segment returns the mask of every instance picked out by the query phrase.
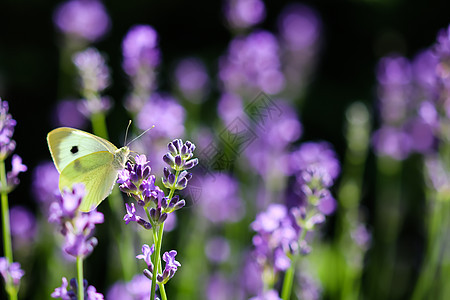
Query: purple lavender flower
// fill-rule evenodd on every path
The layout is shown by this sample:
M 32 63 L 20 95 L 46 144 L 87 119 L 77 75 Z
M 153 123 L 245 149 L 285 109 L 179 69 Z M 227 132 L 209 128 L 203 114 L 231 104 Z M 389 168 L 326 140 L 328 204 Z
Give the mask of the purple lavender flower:
M 142 254 L 137 255 L 136 258 L 139 259 L 143 259 L 146 263 L 149 269 L 151 269 L 152 272 L 153 270 L 152 255 L 155 249 L 154 243 L 151 247 L 146 244 L 145 243 L 142 247 Z
M 199 200 L 203 216 L 213 223 L 238 222 L 245 215 L 245 208 L 238 193 L 238 184 L 234 178 L 225 174 L 217 173 L 212 176 L 207 176 L 202 178 L 202 192 Z
M 71 278 L 69 285 L 67 280 L 64 276 L 62 279 L 62 283 L 61 287 L 57 287 L 51 295 L 52 298 L 60 298 L 63 300 L 74 300 L 79 299 L 77 294 L 78 290 L 78 284 L 75 278 Z M 84 292 L 84 299 L 89 300 L 104 300 L 104 296 L 100 293 L 97 292 L 94 286 L 88 284 L 87 280 L 83 280 Z
M 149 285 L 148 283 L 148 279 L 143 275 L 137 275 L 133 277 L 133 279 L 128 283 L 127 284 L 127 289 L 133 297 L 134 300 L 145 300 L 150 299 L 151 287 L 150 283 Z
M 219 60 L 219 76 L 223 84 L 226 91 L 237 92 L 250 89 L 251 97 L 256 90 L 262 90 L 267 93 L 271 94 L 275 94 L 281 91 L 285 83 L 285 79 L 280 68 L 281 64 L 279 56 L 279 45 L 274 35 L 266 31 L 258 31 L 244 38 L 240 37 L 232 41 L 226 55 Z
M 35 217 L 30 210 L 23 206 L 13 206 L 10 210 L 11 234 L 14 240 L 14 245 L 16 246 L 29 244 L 35 237 L 36 233 L 36 221 Z
M 80 104 L 79 100 L 62 100 L 57 103 L 54 113 L 52 114 L 54 118 L 53 122 L 56 127 L 66 127 L 79 128 L 83 128 L 87 125 L 87 120 L 84 114 L 80 110 Z
M 13 133 L 17 122 L 12 118 L 11 114 L 9 114 L 9 106 L 7 101 L 2 101 L 0 97 L 0 160 L 4 160 L 7 157 L 14 151 L 16 144 L 14 140 L 12 140 Z
M 175 75 L 177 87 L 182 94 L 184 98 L 192 102 L 197 103 L 203 102 L 207 93 L 209 89 L 210 80 L 205 67 L 204 63 L 200 60 L 196 58 L 186 58 L 181 61 L 177 64 L 175 71 Z
M 225 15 L 229 24 L 233 28 L 240 29 L 244 29 L 255 25 L 263 21 L 266 15 L 266 12 L 264 4 L 261 0 L 227 0 L 224 9 Z
M 97 49 L 93 48 L 89 48 L 85 50 L 77 53 L 73 57 L 73 61 L 79 72 L 81 80 L 81 85 L 83 89 L 87 94 L 94 93 L 98 93 L 104 90 L 110 83 L 110 77 L 109 70 L 101 53 Z
M 214 237 L 210 239 L 206 243 L 205 247 L 205 251 L 206 255 L 210 261 L 216 263 L 220 263 L 228 260 L 230 255 L 230 246 L 228 240 L 222 237 Z
M 317 279 L 313 278 L 311 274 L 307 272 L 303 271 L 304 272 L 301 272 L 298 279 L 298 283 L 299 287 L 297 291 L 297 294 L 300 299 L 309 300 L 318 300 L 322 298 L 322 289 L 320 283 Z
M 206 289 L 205 294 L 207 300 L 221 300 L 236 299 L 233 291 L 235 291 L 234 287 L 232 282 L 222 274 L 216 272 L 209 276 Z
M 302 144 L 299 148 L 292 153 L 290 159 L 290 165 L 294 173 L 304 170 L 314 168 L 322 169 L 330 176 L 332 180 L 336 179 L 340 172 L 340 164 L 337 158 L 337 156 L 332 147 L 330 143 L 324 142 L 308 142 Z
M 141 70 L 145 72 L 154 68 L 160 63 L 160 52 L 158 48 L 158 36 L 156 31 L 150 25 L 135 25 L 129 30 L 122 43 L 122 48 L 124 60 L 123 63 L 123 67 L 126 73 L 131 76 L 137 75 Z
M 78 38 L 84 39 L 88 41 L 93 42 L 102 38 L 107 33 L 110 28 L 110 20 L 105 8 L 101 2 L 96 0 L 70 0 L 58 6 L 55 11 L 53 17 L 54 22 L 60 31 L 68 35 L 72 35 Z
M 106 299 L 111 300 L 135 300 L 131 293 L 127 288 L 127 284 L 123 282 L 119 281 L 114 284 L 114 285 L 110 287 L 106 295 Z
M 165 252 L 163 255 L 163 259 L 165 262 L 165 269 L 164 269 L 162 274 L 158 274 L 157 277 L 158 282 L 165 284 L 170 279 L 174 276 L 177 270 L 181 265 L 178 261 L 175 260 L 175 256 L 177 255 L 177 251 L 173 250 L 169 251 L 171 252 Z
M 193 153 L 196 147 L 191 141 L 187 141 L 183 144 L 182 139 L 176 139 L 168 144 L 168 148 L 169 152 L 163 156 L 163 160 L 173 169 L 177 171 L 182 171 L 190 169 L 194 167 L 198 164 L 198 159 L 193 157 Z M 186 183 L 192 176 L 187 174 L 187 173 L 181 174 L 177 181 L 177 185 L 183 186 L 185 185 L 179 182 L 185 178 Z M 165 183 L 170 184 L 170 174 L 165 171 Z M 185 176 L 180 176 L 183 174 Z M 174 184 L 174 182 L 171 183 Z
M 38 164 L 35 168 L 32 175 L 33 195 L 42 203 L 49 203 L 54 202 L 59 194 L 60 194 L 58 185 L 59 179 L 59 173 L 55 167 L 53 162 L 49 161 Z
M 252 229 L 258 233 L 253 238 L 253 244 L 255 247 L 254 254 L 256 259 L 260 264 L 272 266 L 275 271 L 283 271 L 288 269 L 290 265 L 290 259 L 288 258 L 286 253 L 292 253 L 298 249 L 299 228 L 298 227 L 290 216 L 286 207 L 286 206 L 279 204 L 270 204 L 266 211 L 258 214 L 255 220 L 251 225 Z
M 301 4 L 295 3 L 296 4 L 291 4 L 285 7 L 281 13 L 278 20 L 278 26 L 282 39 L 291 51 L 306 50 L 310 50 L 319 40 L 321 29 L 321 22 L 316 12 L 309 7 Z
M 398 160 L 402 160 L 408 157 L 411 151 L 412 145 L 411 147 L 412 142 L 410 136 L 405 132 L 401 129 L 393 127 L 385 126 L 375 132 L 372 138 L 375 150 L 380 155 L 388 156 Z
M 10 190 L 17 186 L 20 182 L 18 178 L 19 173 L 24 172 L 28 169 L 27 168 L 26 166 L 22 164 L 22 160 L 20 156 L 16 154 L 14 154 L 12 158 L 12 167 L 11 171 L 7 173 L 7 180 L 8 190 Z
M 229 124 L 237 118 L 245 119 L 246 117 L 243 106 L 243 101 L 239 95 L 231 92 L 227 92 L 222 94 L 219 100 L 218 106 L 217 108 L 219 116 L 222 120 L 224 124 Z
M 152 129 L 152 137 L 156 138 L 161 137 L 173 139 L 173 138 L 184 135 L 185 110 L 175 99 L 169 96 L 158 94 L 152 94 L 151 98 L 148 100 L 139 112 L 136 119 L 137 125 L 141 130 L 145 130 L 155 125 L 155 129 Z
M 63 248 L 66 253 L 73 256 L 86 256 L 90 254 L 97 243 L 97 240 L 92 234 L 96 224 L 103 223 L 104 217 L 102 213 L 96 211 L 95 209 L 87 213 L 81 213 L 78 209 L 84 196 L 85 192 L 84 186 L 81 184 L 74 184 L 71 191 L 66 189 L 63 192 L 61 197 L 50 205 L 49 222 L 57 224 L 65 238 L 65 242 Z
M 20 263 L 16 262 L 9 263 L 6 257 L 0 257 L 0 273 L 6 282 L 11 278 L 13 283 L 16 287 L 20 285 L 20 280 L 25 273 L 20 267 Z
M 51 295 L 52 298 L 60 298 L 64 300 L 71 300 L 71 297 L 69 296 L 67 288 L 68 288 L 68 282 L 66 278 L 64 276 L 62 279 L 62 283 L 61 287 L 56 288 L 52 294 Z

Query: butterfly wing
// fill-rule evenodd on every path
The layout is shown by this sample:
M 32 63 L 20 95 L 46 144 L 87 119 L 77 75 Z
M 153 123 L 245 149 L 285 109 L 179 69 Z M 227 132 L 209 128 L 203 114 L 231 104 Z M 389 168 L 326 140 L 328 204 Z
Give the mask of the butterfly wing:
M 107 151 L 100 151 L 77 158 L 64 167 L 60 175 L 59 183 L 59 187 L 61 191 L 65 188 L 72 188 L 73 183 L 82 183 L 85 185 L 86 193 L 79 210 L 86 212 L 98 206 L 111 192 L 118 175 L 118 170 L 113 165 L 114 155 Z
M 66 127 L 62 127 L 53 130 L 48 134 L 47 139 L 50 151 L 54 162 L 59 172 L 63 171 L 65 167 L 74 161 L 89 154 L 97 152 L 106 151 L 113 154 L 118 148 L 108 141 L 104 139 L 83 131 L 77 129 Z

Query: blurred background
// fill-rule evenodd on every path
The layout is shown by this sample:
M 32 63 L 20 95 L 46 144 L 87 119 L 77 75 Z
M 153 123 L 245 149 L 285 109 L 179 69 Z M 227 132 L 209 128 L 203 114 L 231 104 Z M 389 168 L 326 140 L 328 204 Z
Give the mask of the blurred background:
M 300 7 L 311 13 L 315 19 L 317 36 L 300 62 L 289 56 L 279 59 L 283 65 L 298 62 L 304 72 L 289 79 L 285 69 L 286 84 L 284 90 L 275 88 L 263 91 L 272 99 L 285 98 L 301 122 L 301 138 L 292 140 L 292 147 L 306 141 L 327 141 L 334 147 L 339 161 L 343 164 L 347 148 L 346 132 L 347 128 L 346 109 L 356 101 L 362 101 L 371 116 L 369 122 L 374 131 L 380 126 L 379 107 L 377 96 L 377 66 L 382 56 L 397 55 L 412 58 L 419 52 L 431 46 L 436 40 L 437 33 L 448 26 L 450 4 L 446 1 L 393 0 L 265 1 L 264 14 L 252 24 L 242 24 L 227 17 L 226 1 L 148 1 L 136 0 L 103 2 L 110 21 L 103 36 L 71 47 L 68 37 L 55 24 L 55 9 L 65 1 L 21 0 L 1 0 L 0 5 L 0 97 L 9 102 L 10 112 L 17 123 L 14 136 L 17 146 L 15 151 L 29 168 L 20 178 L 21 184 L 9 196 L 10 206 L 21 204 L 45 220 L 33 188 L 33 172 L 37 166 L 51 159 L 45 137 L 52 128 L 66 124 L 58 119 L 57 104 L 64 100 L 81 98 L 76 72 L 67 55 L 76 48 L 96 47 L 105 57 L 111 73 L 111 82 L 104 92 L 113 104 L 106 117 L 110 140 L 117 146 L 122 145 L 125 129 L 129 119 L 135 117 L 124 107 L 132 82 L 123 68 L 122 41 L 131 27 L 137 24 L 151 25 L 156 32 L 160 57 L 155 73 L 155 90 L 162 95 L 171 95 L 185 108 L 184 129 L 180 134 L 160 136 L 162 145 L 177 137 L 194 141 L 199 149 L 204 149 L 215 135 L 219 134 L 232 118 L 224 113 L 223 96 L 233 82 L 222 73 L 225 58 L 232 56 L 231 41 L 261 31 L 272 33 L 280 42 L 287 38 L 281 26 L 283 16 Z M 425 192 L 421 157 L 412 154 L 404 163 L 395 183 L 405 201 L 398 212 L 402 215 L 392 259 L 398 263 L 383 297 L 374 293 L 370 267 L 384 251 L 372 246 L 365 255 L 361 294 L 368 299 L 406 299 L 410 297 L 417 282 L 426 251 Z M 380 172 L 376 157 L 370 145 L 362 175 L 364 181 L 360 200 L 366 226 L 371 230 L 376 227 L 376 198 L 381 194 L 378 184 L 389 183 L 393 171 Z M 251 248 L 252 231 L 249 226 L 259 209 L 248 209 L 245 217 L 230 221 L 231 225 L 211 225 L 206 221 L 193 226 L 205 226 L 204 235 L 219 236 L 229 234 L 245 246 L 232 246 L 227 260 L 234 260 L 233 253 L 243 253 Z M 176 70 L 180 62 L 189 56 L 201 61 L 207 78 L 205 91 L 193 101 L 179 87 Z M 31 253 L 21 254 L 28 263 L 26 281 L 22 288 L 24 299 L 46 299 L 38 283 L 46 280 L 38 277 L 42 266 Z M 226 174 L 237 178 L 240 197 L 250 203 L 260 191 L 246 187 L 255 186 L 255 181 L 269 179 L 260 173 L 245 182 L 245 167 L 226 168 Z M 241 299 L 237 296 L 208 296 L 208 287 L 191 288 L 174 282 L 175 299 Z M 101 259 L 101 253 L 113 239 L 108 239 L 106 224 L 98 230 L 100 244 L 86 263 L 103 269 L 114 261 Z M 102 277 L 97 267 L 87 267 L 86 276 L 99 290 L 106 293 L 119 276 Z M 184 232 L 175 230 L 164 239 L 166 251 L 175 247 L 180 254 L 185 250 L 195 257 L 196 247 L 183 249 Z M 191 199 L 186 212 L 180 211 L 178 223 L 187 222 L 191 218 L 205 218 L 193 212 L 199 204 Z M 331 215 L 321 231 L 322 239 L 334 239 L 336 217 Z M 218 268 L 219 262 L 210 263 L 206 278 L 217 276 L 216 269 L 232 274 L 237 262 Z M 256 85 L 240 93 L 247 103 L 256 98 L 263 89 Z M 323 283 L 323 299 L 345 299 Z M 77 124 L 85 130 L 92 131 L 88 119 Z M 57 288 L 61 276 L 70 276 L 61 271 L 52 285 Z M 242 156 L 234 161 L 238 163 L 249 160 Z M 376 246 L 379 236 L 374 234 L 372 244 Z M 338 178 L 333 193 L 337 193 L 339 182 Z M 155 166 L 155 173 L 161 174 L 161 169 Z M 208 185 L 206 179 L 196 185 Z M 137 125 L 138 134 L 145 126 Z

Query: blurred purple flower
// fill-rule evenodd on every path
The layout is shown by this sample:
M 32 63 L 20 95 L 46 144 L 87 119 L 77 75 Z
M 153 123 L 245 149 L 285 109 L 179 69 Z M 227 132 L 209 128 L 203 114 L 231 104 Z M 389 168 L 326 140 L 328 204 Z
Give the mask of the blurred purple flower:
M 59 186 L 58 188 L 59 180 L 59 174 L 53 162 L 49 161 L 38 164 L 35 168 L 33 172 L 32 178 L 33 194 L 36 198 L 36 199 L 42 203 L 50 203 L 54 201 L 59 193 Z
M 165 269 L 164 269 L 162 274 L 158 274 L 157 276 L 158 282 L 160 282 L 164 284 L 170 279 L 174 276 L 177 270 L 181 265 L 178 261 L 175 260 L 175 256 L 177 255 L 177 251 L 173 250 L 169 251 L 171 252 L 165 252 L 163 255 L 163 259 L 165 262 Z
M 147 72 L 160 64 L 160 52 L 158 46 L 158 36 L 154 28 L 148 25 L 135 25 L 129 30 L 122 43 L 122 50 L 124 59 L 123 62 L 123 67 L 126 73 L 130 76 L 136 76 L 140 71 Z
M 264 20 L 266 13 L 264 2 L 260 0 L 226 0 L 224 8 L 224 12 L 228 22 L 231 27 L 238 29 L 244 29 L 256 25 Z
M 63 277 L 62 278 L 62 283 L 61 287 L 55 288 L 54 292 L 51 295 L 52 298 L 60 298 L 63 300 L 71 300 L 71 296 L 70 298 L 67 288 L 68 288 L 68 283 L 67 278 Z
M 222 300 L 235 299 L 233 291 L 235 291 L 232 282 L 226 278 L 221 274 L 216 272 L 209 276 L 206 288 L 206 300 Z
M 213 237 L 208 240 L 205 246 L 205 252 L 207 257 L 211 262 L 216 263 L 220 263 L 224 262 L 228 260 L 230 255 L 230 246 L 228 240 L 222 237 Z
M 438 58 L 435 53 L 431 50 L 425 50 L 416 55 L 413 61 L 413 73 L 415 81 L 422 87 L 426 89 L 433 89 L 436 85 L 437 81 L 437 77 L 436 70 L 438 62 Z
M 10 210 L 11 234 L 14 239 L 14 243 L 18 242 L 21 244 L 26 244 L 30 242 L 35 238 L 36 232 L 36 218 L 30 210 L 23 206 L 13 206 Z
M 240 96 L 234 93 L 230 92 L 226 92 L 221 95 L 219 100 L 217 109 L 219 116 L 225 124 L 229 124 L 237 118 L 245 119 L 246 117 L 243 106 L 243 102 Z
M 262 212 L 257 215 L 255 221 L 250 225 L 256 234 L 253 238 L 253 244 L 255 248 L 254 253 L 255 258 L 261 265 L 269 265 L 276 271 L 283 271 L 288 269 L 290 265 L 290 260 L 285 253 L 297 251 L 298 247 L 299 229 L 289 214 L 286 206 L 279 204 L 270 204 L 266 211 Z
M 357 245 L 361 247 L 362 248 L 366 249 L 368 248 L 371 241 L 371 234 L 364 224 L 359 224 L 351 233 L 351 237 Z
M 7 181 L 8 189 L 12 189 L 20 183 L 18 176 L 21 173 L 27 171 L 27 167 L 23 164 L 22 163 L 22 159 L 19 155 L 15 154 L 14 154 L 11 161 L 12 167 L 11 172 L 10 170 L 7 174 Z
M 127 289 L 133 297 L 134 300 L 145 300 L 150 299 L 151 288 L 151 284 L 149 284 L 149 282 L 146 276 L 142 275 L 135 275 L 131 281 L 127 283 Z
M 0 97 L 0 159 L 3 160 L 7 157 L 14 151 L 16 144 L 14 140 L 12 140 L 13 132 L 14 134 L 14 129 L 17 123 L 16 120 L 14 120 L 9 112 L 9 106 L 7 101 L 2 101 Z
M 273 290 L 267 290 L 260 295 L 255 297 L 250 298 L 249 300 L 281 300 L 281 299 L 278 294 L 277 291 Z
M 123 282 L 117 282 L 112 286 L 110 287 L 106 295 L 106 299 L 111 300 L 135 300 L 135 299 L 128 290 L 127 288 L 127 284 Z
M 251 95 L 256 90 L 262 90 L 267 93 L 271 94 L 275 94 L 281 91 L 285 83 L 284 75 L 281 71 L 281 64 L 279 56 L 279 47 L 277 39 L 272 33 L 265 31 L 257 31 L 246 37 L 239 37 L 233 40 L 230 44 L 226 55 L 221 58 L 219 62 L 219 76 L 223 84 L 226 91 L 233 92 L 240 92 L 250 89 Z
M 72 0 L 61 4 L 57 7 L 53 15 L 53 21 L 60 31 L 66 34 L 75 36 L 82 39 L 92 42 L 99 40 L 109 31 L 111 24 L 110 19 L 103 4 L 99 1 L 95 0 Z
M 403 160 L 410 154 L 411 150 L 411 137 L 401 129 L 386 126 L 379 129 L 373 134 L 373 142 L 376 152 L 380 155 L 388 156 L 398 160 Z
M 74 300 L 79 299 L 78 294 L 78 284 L 76 279 L 74 278 L 71 279 L 69 285 L 67 280 L 64 276 L 62 279 L 62 283 L 61 287 L 56 288 L 51 295 L 52 298 L 60 298 L 63 300 Z M 84 294 L 84 299 L 89 300 L 104 300 L 103 294 L 97 292 L 94 286 L 88 284 L 87 280 L 83 280 Z
M 73 55 L 73 61 L 75 65 L 78 70 L 81 80 L 81 85 L 85 93 L 98 93 L 102 91 L 109 86 L 110 82 L 110 76 L 109 69 L 102 54 L 95 48 L 88 48 L 87 50 L 81 51 Z
M 213 223 L 236 222 L 242 219 L 245 213 L 245 208 L 238 194 L 238 185 L 236 179 L 228 175 L 217 173 L 212 176 L 203 177 L 202 182 L 202 192 L 199 199 L 201 207 L 201 211 L 206 218 Z
M 209 89 L 210 79 L 207 73 L 205 64 L 200 59 L 194 58 L 185 58 L 178 63 L 175 70 L 175 77 L 177 86 L 180 91 L 183 95 L 183 97 L 192 102 L 196 103 L 203 102 L 207 93 Z
M 323 169 L 330 176 L 333 181 L 337 178 L 341 170 L 339 161 L 336 154 L 333 149 L 332 145 L 327 142 L 308 142 L 302 144 L 297 150 L 293 151 L 290 157 L 290 162 L 291 170 L 293 173 L 308 169 L 314 168 Z
M 63 100 L 58 102 L 55 108 L 55 112 L 52 114 L 54 119 L 53 122 L 56 127 L 61 127 L 61 126 L 77 128 L 83 128 L 87 125 L 87 120 L 84 114 L 79 111 L 79 100 Z
M 16 287 L 20 284 L 20 280 L 25 273 L 21 268 L 20 263 L 16 262 L 9 263 L 6 257 L 0 257 L 0 273 L 3 277 L 6 283 L 7 282 L 9 281 L 9 277 L 12 279 L 13 283 Z
M 172 139 L 183 136 L 184 132 L 185 110 L 175 99 L 169 96 L 157 94 L 153 94 L 140 111 L 136 118 L 137 125 L 141 130 L 145 130 L 155 125 L 155 128 L 151 131 L 152 138 L 162 137 Z
M 309 7 L 302 4 L 295 3 L 287 6 L 282 10 L 278 20 L 278 26 L 281 36 L 289 49 L 294 51 L 308 49 L 318 42 L 321 30 L 321 22 L 316 12 Z
M 318 300 L 322 298 L 322 289 L 320 285 L 320 282 L 311 276 L 312 275 L 307 272 L 303 271 L 299 273 L 298 280 L 298 285 L 299 287 L 297 293 L 298 297 L 303 300 Z

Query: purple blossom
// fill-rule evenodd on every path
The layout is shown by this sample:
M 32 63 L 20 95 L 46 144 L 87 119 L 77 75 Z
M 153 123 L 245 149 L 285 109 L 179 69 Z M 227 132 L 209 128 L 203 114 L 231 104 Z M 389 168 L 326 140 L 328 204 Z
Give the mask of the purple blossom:
M 229 124 L 237 118 L 246 119 L 246 115 L 244 111 L 243 104 L 243 100 L 238 94 L 230 92 L 226 92 L 221 95 L 217 108 L 219 116 L 222 120 L 224 124 Z
M 154 243 L 151 247 L 146 244 L 145 243 L 142 247 L 142 254 L 137 255 L 136 258 L 139 259 L 143 259 L 146 263 L 148 267 L 152 270 L 153 270 L 152 255 L 155 249 Z
M 410 137 L 407 133 L 400 129 L 393 127 L 385 126 L 376 131 L 372 137 L 375 150 L 379 155 L 388 156 L 398 160 L 402 160 L 406 158 L 410 154 L 412 146 L 412 142 Z
M 158 274 L 157 278 L 159 283 L 160 282 L 164 284 L 170 279 L 174 276 L 177 270 L 181 265 L 178 261 L 175 260 L 175 256 L 177 255 L 177 251 L 173 250 L 169 251 L 171 252 L 165 252 L 163 255 L 163 260 L 166 262 L 165 267 L 162 274 Z
M 136 119 L 137 125 L 141 130 L 145 130 L 155 125 L 155 128 L 153 129 L 151 134 L 153 138 L 163 137 L 172 139 L 179 136 L 183 136 L 184 132 L 185 110 L 175 99 L 169 96 L 157 94 L 153 94 L 149 100 L 145 104 L 139 112 Z
M 50 205 L 48 222 L 57 224 L 61 232 L 65 238 L 63 248 L 66 253 L 73 256 L 86 256 L 90 254 L 97 243 L 97 239 L 92 236 L 95 225 L 98 224 L 103 223 L 104 217 L 102 213 L 98 212 L 94 209 L 87 213 L 81 213 L 78 209 L 85 194 L 84 184 L 74 184 L 71 191 L 66 189 L 62 192 L 62 196 Z
M 131 205 L 128 205 L 127 203 L 125 204 L 127 213 L 123 218 L 126 223 L 127 224 L 128 224 L 132 221 L 137 222 L 139 218 L 140 217 L 136 216 L 136 210 L 134 204 L 135 203 L 131 203 Z
M 84 128 L 87 123 L 87 119 L 85 115 L 80 111 L 80 104 L 79 100 L 62 100 L 57 103 L 54 113 L 52 114 L 54 118 L 53 122 L 56 127 L 61 127 Z
M 222 237 L 214 237 L 210 239 L 206 243 L 205 247 L 205 251 L 206 255 L 211 262 L 218 263 L 224 262 L 228 260 L 230 255 L 230 245 L 227 239 L 226 239 Z
M 22 165 L 22 160 L 20 156 L 16 154 L 14 154 L 11 161 L 12 165 L 12 169 L 11 171 L 7 173 L 7 184 L 9 189 L 11 189 L 18 185 L 20 181 L 18 177 L 19 173 L 24 172 L 28 169 L 27 168 L 23 163 Z
M 363 224 L 359 224 L 351 233 L 351 237 L 357 245 L 365 249 L 368 248 L 371 241 L 371 234 L 367 228 Z
M 285 7 L 278 18 L 278 26 L 282 39 L 291 51 L 308 50 L 312 48 L 319 40 L 321 29 L 321 22 L 316 12 L 309 7 L 302 4 L 294 3 L 296 4 L 291 4 Z
M 199 199 L 202 214 L 210 221 L 214 223 L 238 222 L 245 215 L 245 208 L 238 193 L 238 185 L 235 179 L 227 174 L 216 173 L 211 176 L 202 177 L 202 192 Z
M 240 29 L 244 29 L 255 25 L 263 21 L 266 15 L 266 11 L 264 3 L 260 0 L 227 0 L 224 9 L 225 15 L 229 24 L 233 28 Z
M 62 279 L 62 283 L 61 287 L 56 288 L 52 294 L 51 295 L 52 298 L 60 298 L 63 300 L 71 300 L 71 297 L 69 296 L 67 288 L 68 288 L 68 282 L 66 278 L 64 276 Z
M 253 244 L 255 248 L 254 253 L 255 258 L 260 264 L 272 266 L 275 271 L 283 271 L 289 268 L 290 264 L 290 261 L 286 254 L 296 251 L 298 247 L 297 242 L 299 235 L 299 229 L 298 227 L 288 213 L 286 206 L 279 204 L 270 204 L 266 211 L 258 214 L 255 220 L 251 225 L 256 234 L 253 238 Z
M 10 210 L 11 234 L 14 239 L 15 244 L 17 247 L 16 243 L 25 244 L 29 243 L 35 238 L 36 232 L 36 218 L 30 210 L 25 207 L 21 206 L 13 206 Z
M 78 109 L 85 117 L 90 118 L 92 114 L 94 114 L 103 113 L 108 111 L 112 108 L 113 104 L 113 103 L 109 97 L 103 97 L 99 98 L 94 98 L 90 100 L 85 100 L 87 99 L 81 100 L 78 104 Z
M 0 272 L 6 283 L 9 279 L 8 278 L 12 279 L 13 283 L 16 287 L 20 285 L 20 280 L 25 273 L 21 268 L 20 263 L 16 262 L 9 263 L 6 257 L 0 257 Z
M 278 294 L 275 290 L 269 290 L 267 291 L 266 291 L 262 294 L 256 297 L 253 297 L 248 300 L 281 300 L 281 299 Z
M 2 101 L 0 97 L 0 159 L 4 160 L 8 156 L 14 151 L 16 144 L 12 138 L 17 121 L 11 118 L 13 117 L 9 113 L 9 106 L 7 101 Z
M 206 289 L 205 294 L 207 300 L 221 300 L 236 299 L 233 291 L 235 291 L 233 284 L 228 278 L 221 274 L 216 272 L 209 276 Z
M 123 67 L 126 73 L 131 76 L 135 76 L 142 70 L 145 72 L 154 68 L 160 63 L 160 52 L 158 48 L 158 36 L 154 28 L 148 25 L 135 25 L 129 30 L 122 43 L 122 48 L 124 60 L 123 63 Z
M 185 58 L 178 63 L 175 70 L 175 76 L 177 87 L 182 94 L 184 98 L 192 102 L 197 103 L 203 102 L 207 93 L 209 89 L 210 79 L 207 73 L 206 68 L 203 62 L 196 58 Z
M 266 31 L 257 31 L 246 37 L 239 37 L 233 40 L 230 44 L 226 55 L 219 60 L 219 76 L 223 84 L 226 91 L 237 92 L 250 89 L 251 95 L 256 90 L 262 90 L 267 93 L 271 94 L 275 94 L 281 91 L 284 86 L 285 82 L 284 76 L 281 71 L 281 64 L 279 56 L 279 46 L 277 40 L 274 35 Z
M 298 293 L 300 299 L 305 300 L 318 300 L 322 298 L 322 289 L 319 281 L 311 276 L 311 274 L 303 271 L 300 274 L 298 281 L 299 288 L 297 293 Z
M 151 284 L 148 284 L 148 279 L 143 275 L 137 275 L 133 277 L 133 279 L 128 283 L 127 284 L 127 290 L 130 291 L 131 295 L 132 295 L 134 300 L 145 300 L 150 299 L 151 288 Z
M 61 4 L 55 10 L 53 17 L 54 22 L 58 29 L 64 33 L 70 35 L 92 42 L 101 39 L 109 30 L 111 25 L 110 19 L 103 4 L 99 1 L 93 0 L 72 0 Z
M 32 184 L 33 194 L 39 202 L 44 203 L 50 203 L 56 200 L 58 194 L 60 194 L 58 185 L 59 183 L 59 174 L 53 162 L 49 161 L 38 164 L 33 171 L 32 180 Z
M 324 142 L 308 142 L 303 144 L 291 154 L 290 161 L 291 170 L 294 172 L 298 172 L 303 170 L 315 168 L 322 169 L 330 176 L 333 181 L 336 179 L 340 172 L 340 164 L 337 158 L 337 156 L 332 147 L 330 143 Z
M 93 48 L 89 48 L 85 50 L 77 53 L 73 57 L 73 61 L 80 75 L 82 88 L 85 92 L 85 94 L 98 93 L 104 90 L 110 83 L 110 76 L 108 67 L 103 56 L 97 49 Z

